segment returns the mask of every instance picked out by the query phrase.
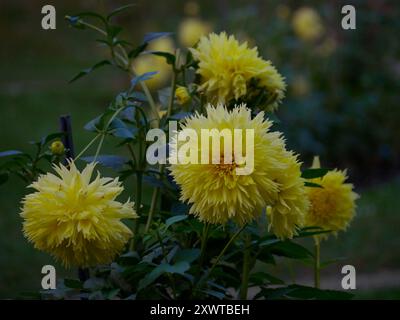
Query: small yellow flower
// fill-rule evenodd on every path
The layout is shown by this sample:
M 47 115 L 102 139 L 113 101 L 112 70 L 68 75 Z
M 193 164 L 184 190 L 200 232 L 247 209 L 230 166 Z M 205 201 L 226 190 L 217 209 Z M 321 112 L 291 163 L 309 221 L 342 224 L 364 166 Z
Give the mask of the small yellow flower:
M 187 103 L 190 99 L 190 96 L 188 91 L 186 87 L 178 86 L 175 91 L 175 97 L 177 100 L 178 104 L 183 105 Z
M 302 7 L 295 12 L 293 17 L 292 24 L 295 32 L 298 37 L 305 41 L 313 41 L 317 39 L 321 36 L 324 31 L 324 27 L 321 20 L 320 16 L 317 11 L 311 8 L 307 7 Z
M 211 26 L 207 23 L 197 18 L 187 18 L 182 21 L 179 27 L 178 34 L 179 40 L 182 45 L 186 47 L 190 47 L 196 44 L 202 36 L 206 35 L 211 32 Z
M 146 80 L 146 84 L 150 89 L 155 90 L 160 88 L 167 84 L 172 74 L 172 70 L 171 66 L 167 64 L 165 58 L 158 56 L 150 54 L 141 55 L 134 60 L 132 67 L 135 73 L 139 75 L 149 72 L 157 72 L 157 74 L 153 75 L 150 79 Z M 151 51 L 159 51 L 171 53 L 174 53 L 174 45 L 172 40 L 168 37 L 164 37 L 155 40 L 150 43 L 148 50 Z
M 315 226 L 323 228 L 323 229 L 333 231 L 334 234 L 341 230 L 345 230 L 354 216 L 356 207 L 355 201 L 359 198 L 358 194 L 353 191 L 353 185 L 349 183 L 346 183 L 347 177 L 346 171 L 341 171 L 334 169 L 321 178 L 312 179 L 311 182 L 321 185 L 323 188 L 313 187 L 308 187 L 307 190 L 308 197 L 311 204 L 310 209 L 306 217 L 306 226 Z M 320 168 L 319 159 L 316 156 L 312 168 Z
M 24 220 L 23 225 L 23 230 L 27 239 L 34 244 L 35 248 L 49 253 L 68 267 L 73 266 L 86 267 L 109 263 L 123 248 L 132 235 L 131 231 L 122 223 L 120 219 L 137 217 L 131 202 L 121 203 L 114 199 L 124 190 L 118 179 L 106 178 L 101 178 L 99 174 L 92 182 L 91 177 L 95 167 L 94 163 L 88 164 L 85 169 L 81 172 L 76 168 L 74 162 L 69 162 L 69 168 L 62 165 L 53 167 L 58 175 L 50 173 L 41 176 L 30 186 L 36 191 L 24 197 L 21 215 Z
M 241 44 L 232 36 L 227 37 L 227 33 L 223 32 L 219 34 L 212 33 L 206 37 L 202 37 L 196 47 L 190 49 L 193 54 L 194 59 L 199 62 L 197 72 L 201 78 L 201 83 L 199 90 L 205 92 L 212 103 L 222 103 L 228 105 L 232 102 L 246 101 L 260 95 L 261 90 L 267 90 L 267 97 L 257 107 L 274 111 L 284 96 L 285 86 L 284 79 L 277 71 L 270 61 L 263 60 L 259 55 L 256 47 L 250 49 L 246 42 Z
M 57 156 L 64 154 L 65 150 L 64 144 L 60 141 L 55 141 L 50 145 L 50 149 L 53 155 L 59 155 Z

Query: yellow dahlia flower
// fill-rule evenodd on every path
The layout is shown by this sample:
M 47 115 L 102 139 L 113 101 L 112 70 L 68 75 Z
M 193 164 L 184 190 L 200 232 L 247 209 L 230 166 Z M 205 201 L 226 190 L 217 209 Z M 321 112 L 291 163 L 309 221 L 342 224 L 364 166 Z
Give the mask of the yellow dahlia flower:
M 182 45 L 186 47 L 190 47 L 196 44 L 201 37 L 208 34 L 211 30 L 211 26 L 207 23 L 197 18 L 187 18 L 182 21 L 179 27 L 178 34 L 179 40 Z
M 293 18 L 292 22 L 293 28 L 295 32 L 298 37 L 305 41 L 313 41 L 317 39 L 321 36 L 324 31 L 324 27 L 318 12 L 311 8 L 307 7 L 302 7 L 295 12 Z
M 333 231 L 334 234 L 341 230 L 345 230 L 354 216 L 356 207 L 355 200 L 359 198 L 358 194 L 353 191 L 353 185 L 349 183 L 346 183 L 347 177 L 346 171 L 340 171 L 335 169 L 335 170 L 330 171 L 323 177 L 310 180 L 310 182 L 316 183 L 322 186 L 324 188 L 310 187 L 307 188 L 307 193 L 311 204 L 310 209 L 306 217 L 306 226 L 317 226 L 327 230 Z M 319 161 L 317 157 L 314 162 L 313 168 L 319 168 Z
M 270 61 L 263 60 L 259 55 L 257 47 L 249 48 L 246 42 L 240 44 L 232 35 L 228 37 L 226 33 L 223 32 L 219 34 L 212 33 L 207 37 L 202 37 L 196 47 L 191 49 L 194 59 L 199 62 L 197 72 L 201 78 L 201 83 L 199 90 L 205 92 L 212 103 L 223 103 L 228 105 L 232 102 L 236 103 L 250 101 L 262 95 L 265 90 L 267 91 L 259 107 L 268 108 L 271 110 L 275 109 L 284 96 L 285 86 L 284 78 L 280 75 Z
M 158 72 L 149 79 L 145 81 L 147 86 L 151 89 L 154 90 L 158 89 L 167 84 L 172 74 L 172 70 L 171 66 L 167 64 L 166 60 L 163 57 L 150 54 L 143 54 L 136 58 L 133 63 L 132 67 L 135 73 L 139 75 L 149 72 Z M 172 40 L 168 37 L 164 37 L 155 40 L 150 43 L 148 49 L 150 51 L 159 51 L 171 53 L 174 53 L 174 45 Z
M 306 214 L 309 208 L 309 201 L 307 197 L 306 188 L 304 184 L 305 180 L 301 176 L 301 172 L 300 168 L 301 164 L 297 159 L 297 156 L 290 152 L 287 151 L 282 154 L 281 161 L 285 166 L 284 170 L 275 171 L 273 180 L 278 183 L 279 189 L 274 202 L 267 214 L 270 225 L 269 227 L 278 238 L 292 238 L 297 232 L 297 228 L 304 225 Z
M 225 164 L 223 160 L 224 144 L 220 144 L 220 164 L 171 164 L 170 169 L 174 179 L 181 188 L 181 200 L 191 204 L 190 213 L 198 217 L 202 221 L 225 224 L 229 219 L 240 224 L 248 223 L 262 213 L 263 209 L 278 202 L 283 204 L 286 200 L 286 206 L 296 205 L 297 201 L 294 197 L 299 193 L 289 191 L 294 185 L 287 176 L 289 167 L 286 157 L 290 156 L 285 149 L 285 144 L 280 132 L 269 132 L 272 123 L 268 120 L 264 120 L 264 115 L 262 111 L 252 119 L 250 110 L 243 105 L 230 111 L 221 105 L 214 107 L 208 104 L 207 111 L 207 116 L 197 114 L 185 120 L 181 129 L 192 129 L 201 137 L 201 129 L 216 129 L 220 131 L 226 129 L 232 131 L 236 129 L 254 129 L 254 169 L 249 175 L 237 175 L 235 169 L 240 165 L 234 161 L 235 155 L 232 149 L 232 164 Z M 293 219 L 294 223 L 286 223 L 287 228 L 295 228 L 294 224 L 303 219 Z M 283 185 L 285 194 L 282 199 L 277 195 Z M 193 142 L 200 155 L 203 145 Z M 291 170 L 299 177 L 299 168 L 294 166 Z M 275 224 L 279 224 L 281 217 L 276 214 Z M 277 208 L 276 210 L 284 215 L 283 209 Z M 287 231 L 284 235 L 289 235 L 292 233 Z M 297 210 L 292 214 L 298 214 Z M 247 149 L 243 146 L 243 151 Z
M 68 267 L 73 265 L 84 267 L 108 263 L 122 250 L 132 234 L 128 227 L 122 223 L 120 219 L 137 217 L 132 202 L 120 203 L 114 199 L 124 190 L 118 179 L 106 178 L 101 178 L 99 174 L 92 182 L 91 177 L 96 164 L 88 164 L 82 172 L 77 169 L 73 162 L 69 162 L 69 168 L 62 165 L 53 167 L 58 175 L 50 173 L 41 176 L 30 186 L 37 191 L 24 197 L 21 215 L 24 220 L 23 225 L 23 230 L 27 239 L 34 244 L 35 248 L 49 253 Z

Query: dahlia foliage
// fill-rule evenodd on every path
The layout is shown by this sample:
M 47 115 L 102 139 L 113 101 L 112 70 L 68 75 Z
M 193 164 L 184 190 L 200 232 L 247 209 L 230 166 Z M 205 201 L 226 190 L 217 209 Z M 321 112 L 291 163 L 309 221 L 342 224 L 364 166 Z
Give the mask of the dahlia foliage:
M 135 45 L 120 39 L 112 18 L 125 10 L 120 9 L 101 19 L 98 15 L 66 16 L 71 27 L 90 29 L 109 47 L 110 57 L 74 77 L 72 83 L 105 64 L 114 65 L 126 81 L 126 88 L 115 97 L 99 116 L 87 123 L 85 129 L 93 133 L 93 139 L 86 147 L 74 153 L 69 126 L 62 126 L 61 132 L 48 135 L 35 144 L 37 148 L 34 156 L 21 152 L 8 152 L 21 164 L 13 169 L 27 184 L 27 194 L 21 202 L 21 222 L 24 235 L 34 248 L 52 256 L 65 267 L 79 269 L 79 278 L 72 282 L 59 280 L 57 297 L 67 298 L 134 299 L 203 299 L 268 298 L 272 295 L 301 298 L 304 287 L 285 282 L 270 274 L 270 263 L 276 263 L 276 256 L 313 262 L 316 258 L 306 246 L 297 242 L 298 238 L 309 237 L 320 240 L 347 228 L 355 213 L 355 201 L 357 197 L 345 171 L 323 169 L 315 162 L 311 168 L 304 167 L 298 154 L 287 147 L 284 134 L 276 130 L 274 110 L 284 105 L 286 86 L 284 77 L 276 66 L 255 47 L 225 32 L 211 33 L 211 25 L 196 18 L 186 21 L 179 29 L 178 44 L 170 33 L 151 33 Z M 318 19 L 312 12 L 307 11 L 297 14 L 294 25 L 302 39 L 309 41 L 320 35 L 322 28 L 307 33 L 309 22 Z M 103 154 L 103 144 L 106 139 L 114 140 L 117 147 L 115 154 Z M 324 291 L 317 288 L 308 288 L 307 297 L 324 297 Z M 257 287 L 255 295 L 248 296 L 249 287 Z M 341 298 L 347 298 L 349 294 L 330 291 Z M 52 297 L 52 291 L 44 291 L 43 298 Z M 277 291 L 276 287 L 283 288 L 290 286 L 290 290 Z M 203 140 L 204 131 L 209 134 L 208 140 Z

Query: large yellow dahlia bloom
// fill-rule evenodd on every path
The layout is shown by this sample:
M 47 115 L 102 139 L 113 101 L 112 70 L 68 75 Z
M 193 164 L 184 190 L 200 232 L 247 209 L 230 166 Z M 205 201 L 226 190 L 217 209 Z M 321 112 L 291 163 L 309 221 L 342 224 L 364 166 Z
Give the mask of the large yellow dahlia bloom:
M 94 163 L 88 164 L 82 172 L 77 169 L 74 163 L 70 162 L 68 168 L 62 165 L 53 167 L 58 175 L 50 173 L 41 176 L 30 186 L 37 191 L 24 197 L 21 215 L 24 220 L 23 225 L 23 231 L 28 240 L 34 244 L 35 248 L 49 253 L 68 267 L 73 265 L 83 267 L 109 263 L 123 248 L 132 235 L 128 227 L 120 221 L 124 218 L 137 218 L 132 202 L 120 203 L 114 199 L 124 190 L 118 179 L 106 178 L 101 178 L 99 174 L 92 182 L 91 177 L 95 167 Z
M 254 169 L 249 175 L 237 175 L 235 170 L 238 165 L 235 161 L 233 152 L 231 165 L 223 163 L 224 145 L 221 141 L 220 147 L 221 155 L 220 164 L 172 164 L 170 168 L 173 178 L 181 188 L 181 200 L 191 204 L 190 213 L 198 217 L 201 221 L 224 224 L 229 220 L 242 224 L 249 222 L 261 214 L 266 207 L 275 205 L 271 221 L 273 231 L 283 237 L 291 237 L 295 232 L 297 226 L 303 222 L 304 213 L 297 209 L 305 209 L 307 201 L 302 192 L 293 190 L 303 187 L 297 183 L 301 180 L 299 167 L 294 156 L 286 150 L 284 141 L 280 132 L 270 132 L 271 122 L 265 119 L 262 111 L 252 119 L 250 110 L 243 105 L 230 111 L 221 105 L 214 107 L 210 105 L 207 108 L 207 116 L 197 114 L 185 120 L 181 129 L 193 129 L 200 138 L 201 129 L 216 129 L 220 132 L 224 129 L 232 130 L 237 129 L 254 129 Z M 200 154 L 203 147 L 200 143 L 195 146 Z M 247 149 L 244 145 L 243 152 Z
M 270 110 L 275 109 L 284 96 L 285 86 L 284 78 L 278 72 L 271 62 L 262 59 L 259 55 L 257 47 L 249 48 L 247 42 L 240 44 L 232 35 L 228 37 L 226 33 L 224 32 L 218 34 L 212 33 L 206 37 L 203 36 L 196 47 L 191 49 L 194 59 L 199 62 L 197 72 L 201 78 L 201 83 L 199 90 L 205 92 L 212 103 L 221 103 L 228 104 L 232 102 L 250 101 L 254 98 L 262 95 L 264 90 L 266 90 L 263 101 L 258 107 Z
M 345 230 L 354 216 L 356 207 L 355 200 L 359 198 L 358 194 L 353 191 L 353 185 L 349 183 L 346 183 L 347 177 L 346 171 L 340 171 L 335 169 L 327 173 L 323 177 L 310 180 L 312 182 L 320 185 L 324 188 L 311 187 L 307 188 L 307 193 L 311 204 L 310 209 L 306 217 L 306 226 L 315 226 L 323 228 L 323 229 L 333 231 L 334 234 L 341 230 Z M 319 168 L 319 161 L 317 158 L 314 162 L 313 168 Z

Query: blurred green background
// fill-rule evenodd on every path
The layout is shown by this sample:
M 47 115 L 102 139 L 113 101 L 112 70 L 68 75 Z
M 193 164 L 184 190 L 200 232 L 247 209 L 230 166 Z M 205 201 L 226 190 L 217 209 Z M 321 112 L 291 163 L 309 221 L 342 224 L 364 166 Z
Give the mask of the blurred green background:
M 399 169 L 400 165 L 400 109 L 398 105 L 400 89 L 400 54 L 398 37 L 400 30 L 400 3 L 393 1 L 351 1 L 357 11 L 357 30 L 341 30 L 341 7 L 347 3 L 340 1 L 248 1 L 208 0 L 197 3 L 186 1 L 137 1 L 134 7 L 115 20 L 126 28 L 123 32 L 124 39 L 138 43 L 145 33 L 157 31 L 178 32 L 180 23 L 190 16 L 211 24 L 214 31 L 226 31 L 258 47 L 261 55 L 272 62 L 286 78 L 288 85 L 287 95 L 276 116 L 282 121 L 275 128 L 284 131 L 289 147 L 300 153 L 305 165 L 310 165 L 313 155 L 319 154 L 324 165 L 331 168 L 347 168 L 351 179 L 361 197 L 357 214 L 349 230 L 323 244 L 322 253 L 324 259 L 344 257 L 322 272 L 322 286 L 339 288 L 341 265 L 352 264 L 358 271 L 356 298 L 400 298 L 400 216 L 397 202 L 400 191 Z M 82 1 L 22 1 L 2 0 L 0 4 L 0 151 L 12 149 L 31 151 L 33 147 L 28 142 L 58 131 L 58 116 L 68 113 L 72 116 L 75 146 L 78 151 L 93 138 L 82 126 L 104 109 L 116 93 L 127 86 L 129 81 L 124 74 L 106 67 L 72 84 L 67 83 L 79 70 L 86 68 L 103 59 L 106 52 L 93 40 L 97 37 L 89 31 L 80 31 L 69 28 L 63 16 L 90 10 L 106 12 L 129 2 L 92 0 Z M 51 257 L 37 251 L 23 238 L 19 214 L 20 201 L 27 190 L 24 184 L 13 177 L 8 183 L 0 186 L 0 298 L 15 298 L 22 292 L 40 290 L 41 268 L 44 264 L 55 264 Z M 315 22 L 322 27 L 316 38 L 305 40 L 292 25 L 299 8 L 313 8 L 319 17 Z M 41 7 L 46 4 L 53 4 L 57 11 L 57 30 L 46 30 L 41 29 Z M 308 268 L 302 268 L 294 277 L 296 282 L 307 283 L 312 274 Z M 75 274 L 58 266 L 59 275 Z M 175 45 L 180 45 L 174 33 Z M 287 273 L 285 268 L 275 272 Z M 111 140 L 107 148 L 115 146 Z

